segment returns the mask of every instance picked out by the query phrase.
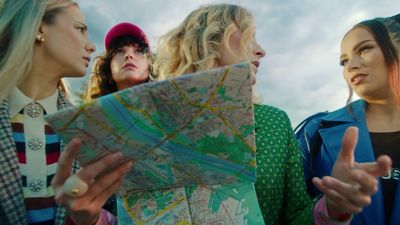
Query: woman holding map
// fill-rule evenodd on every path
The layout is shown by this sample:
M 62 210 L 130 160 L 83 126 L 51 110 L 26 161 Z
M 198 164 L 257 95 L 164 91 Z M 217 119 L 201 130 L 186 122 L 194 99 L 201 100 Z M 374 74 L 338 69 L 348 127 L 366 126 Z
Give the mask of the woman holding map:
M 307 194 L 302 175 L 302 165 L 299 149 L 286 113 L 276 108 L 266 105 L 254 104 L 257 154 L 257 179 L 255 186 L 259 204 L 266 224 L 345 224 L 350 222 L 352 214 L 360 212 L 363 207 L 369 204 L 370 196 L 376 192 L 377 186 L 376 177 L 385 174 L 389 170 L 390 162 L 378 166 L 374 164 L 369 165 L 369 169 L 374 171 L 373 176 L 362 170 L 349 166 L 349 160 L 353 154 L 355 142 L 353 141 L 358 132 L 354 128 L 349 129 L 344 137 L 341 155 L 336 163 L 336 167 L 340 174 L 335 177 L 325 177 L 318 185 L 326 195 L 315 203 L 311 201 Z M 168 32 L 160 41 L 158 54 L 160 74 L 161 79 L 179 76 L 184 74 L 242 62 L 249 61 L 255 75 L 260 64 L 260 59 L 265 56 L 265 52 L 255 39 L 255 28 L 252 15 L 245 9 L 239 6 L 224 4 L 217 4 L 204 6 L 192 11 L 182 24 Z M 361 188 L 357 189 L 353 185 Z
M 105 157 L 80 169 L 74 159 L 83 140 L 73 139 L 64 150 L 64 145 L 44 119 L 45 115 L 70 106 L 62 81 L 62 77 L 82 77 L 89 63 L 91 53 L 95 52 L 95 47 L 89 40 L 84 18 L 77 4 L 70 0 L 21 0 L 17 1 L 0 1 L 0 87 L 1 91 L 0 114 L 0 191 L 0 224 L 6 225 L 35 224 L 112 224 L 116 220 L 101 208 L 121 184 L 123 174 L 132 166 L 130 162 L 121 164 L 122 154 L 116 153 Z M 111 171 L 109 167 L 117 167 Z M 71 171 L 76 174 L 71 177 Z
M 93 71 L 85 96 L 85 100 L 88 101 L 95 99 L 104 95 L 147 82 L 156 78 L 155 66 L 153 57 L 150 52 L 150 48 L 148 39 L 143 30 L 134 24 L 130 23 L 120 23 L 111 28 L 106 35 L 105 40 L 105 47 L 106 51 L 101 55 L 97 57 L 94 64 Z

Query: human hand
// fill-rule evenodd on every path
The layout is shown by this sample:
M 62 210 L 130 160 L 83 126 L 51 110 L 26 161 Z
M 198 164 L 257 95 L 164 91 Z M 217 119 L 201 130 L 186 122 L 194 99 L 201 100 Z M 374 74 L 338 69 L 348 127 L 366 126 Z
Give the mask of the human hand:
M 346 131 L 342 140 L 342 148 L 334 165 L 331 176 L 326 176 L 321 179 L 317 178 L 313 178 L 313 182 L 316 187 L 325 194 L 327 201 L 328 214 L 335 219 L 341 219 L 345 215 L 355 214 L 361 212 L 362 208 L 370 204 L 371 200 L 371 195 L 378 191 L 378 182 L 377 177 L 387 175 L 391 168 L 391 159 L 387 156 L 380 156 L 375 162 L 369 163 L 356 163 L 354 160 L 354 153 L 358 138 L 358 128 L 354 127 L 349 127 Z
M 99 216 L 102 207 L 114 192 L 115 193 L 121 184 L 123 179 L 123 175 L 132 167 L 132 162 L 123 161 L 122 153 L 115 153 L 105 156 L 97 161 L 90 164 L 79 170 L 75 176 L 77 176 L 88 185 L 88 191 L 81 196 L 77 197 L 71 197 L 71 194 L 65 193 L 64 183 L 71 175 L 72 163 L 78 152 L 81 144 L 80 139 L 73 139 L 68 145 L 66 150 L 60 156 L 56 173 L 51 184 L 55 191 L 55 198 L 56 202 L 66 208 L 70 219 L 77 225 L 90 224 L 95 224 Z M 111 170 L 108 170 L 116 165 L 120 165 Z

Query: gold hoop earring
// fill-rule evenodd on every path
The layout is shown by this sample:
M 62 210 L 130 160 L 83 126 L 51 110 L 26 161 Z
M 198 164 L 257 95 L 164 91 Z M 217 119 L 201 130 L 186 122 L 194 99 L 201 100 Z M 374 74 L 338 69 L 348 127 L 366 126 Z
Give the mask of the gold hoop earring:
M 36 38 L 36 42 L 40 44 L 44 43 L 45 40 L 44 37 L 43 37 L 39 35 L 37 35 Z

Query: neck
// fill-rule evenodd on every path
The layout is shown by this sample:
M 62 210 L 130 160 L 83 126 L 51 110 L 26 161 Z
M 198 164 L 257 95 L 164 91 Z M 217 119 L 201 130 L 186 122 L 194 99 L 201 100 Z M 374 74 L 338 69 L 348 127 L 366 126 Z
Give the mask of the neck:
M 366 109 L 366 114 L 367 124 L 370 131 L 379 132 L 387 132 L 400 131 L 400 105 L 398 105 L 396 101 L 392 98 L 393 99 L 379 101 L 369 102 Z
M 117 89 L 118 91 L 126 89 L 134 86 L 139 85 L 143 83 L 145 83 L 149 80 L 144 80 L 146 81 L 142 81 L 133 83 L 127 83 L 129 82 L 123 83 L 119 83 L 115 84 L 117 85 Z
M 50 96 L 54 94 L 57 89 L 58 84 L 61 79 L 49 79 L 52 77 L 56 77 L 58 76 L 53 76 L 48 73 L 50 72 L 45 69 L 37 69 L 38 67 L 33 67 L 31 71 L 27 76 L 18 86 L 22 93 L 34 100 L 38 100 L 43 99 Z M 45 67 L 39 67 L 41 68 L 47 68 Z

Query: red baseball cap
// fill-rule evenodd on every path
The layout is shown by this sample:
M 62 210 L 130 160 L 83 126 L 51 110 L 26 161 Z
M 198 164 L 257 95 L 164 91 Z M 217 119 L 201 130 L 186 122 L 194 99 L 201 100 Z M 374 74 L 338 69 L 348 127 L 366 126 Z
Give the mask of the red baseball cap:
M 110 46 L 111 42 L 116 38 L 123 36 L 131 36 L 143 41 L 147 46 L 150 50 L 149 42 L 147 37 L 143 30 L 139 27 L 131 23 L 125 22 L 116 25 L 111 28 L 106 35 L 104 41 L 106 51 Z

